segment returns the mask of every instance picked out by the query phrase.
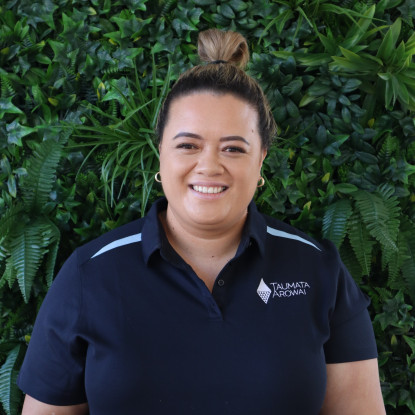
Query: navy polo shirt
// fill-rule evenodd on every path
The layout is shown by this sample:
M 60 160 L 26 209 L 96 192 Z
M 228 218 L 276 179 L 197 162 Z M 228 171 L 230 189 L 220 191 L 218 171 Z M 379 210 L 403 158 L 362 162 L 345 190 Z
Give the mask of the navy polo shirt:
M 318 242 L 288 225 L 259 213 L 251 202 L 241 242 L 235 256 L 218 275 L 212 293 L 168 243 L 157 214 L 166 208 L 166 200 L 162 199 L 153 205 L 148 216 L 112 231 L 76 250 L 63 266 L 42 304 L 18 380 L 20 389 L 38 400 L 55 405 L 70 405 L 88 401 L 91 415 L 161 414 L 316 415 L 322 406 L 326 387 L 326 364 L 377 358 L 376 346 L 367 308 L 369 301 L 356 285 L 330 242 Z

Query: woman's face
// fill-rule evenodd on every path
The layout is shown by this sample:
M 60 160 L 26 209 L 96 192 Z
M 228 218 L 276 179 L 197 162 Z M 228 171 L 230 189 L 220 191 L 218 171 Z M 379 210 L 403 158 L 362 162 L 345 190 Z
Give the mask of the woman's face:
M 248 205 L 253 197 L 260 175 L 260 170 L 267 150 L 262 149 L 258 128 L 257 112 L 246 102 L 230 94 L 221 95 L 210 92 L 200 92 L 179 98 L 172 102 L 160 146 L 160 173 L 164 192 L 168 200 L 167 218 L 174 218 L 175 222 L 191 230 L 195 228 L 220 229 L 230 228 L 245 220 Z

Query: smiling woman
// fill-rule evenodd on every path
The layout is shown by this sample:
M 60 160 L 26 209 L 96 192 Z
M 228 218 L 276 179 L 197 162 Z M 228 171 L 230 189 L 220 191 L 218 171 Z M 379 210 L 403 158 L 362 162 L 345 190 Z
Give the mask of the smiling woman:
M 100 414 L 227 414 L 248 415 L 385 414 L 377 369 L 377 355 L 373 332 L 366 308 L 370 301 L 359 289 L 342 263 L 333 244 L 314 240 L 293 227 L 258 212 L 252 199 L 261 177 L 261 167 L 275 129 L 268 103 L 258 83 L 242 71 L 249 57 L 246 40 L 237 33 L 210 30 L 199 35 L 199 56 L 208 63 L 196 66 L 181 76 L 165 101 L 158 123 L 160 170 L 156 178 L 162 182 L 165 197 L 155 203 L 147 216 L 104 235 L 75 251 L 57 276 L 40 311 L 18 383 L 27 394 L 23 414 Z
M 258 130 L 258 116 L 256 111 L 245 101 L 230 94 L 220 94 L 204 91 L 178 98 L 172 103 L 160 146 L 160 170 L 164 193 L 169 202 L 165 213 L 161 216 L 167 236 L 174 249 L 196 270 L 198 275 L 211 291 L 215 280 L 221 269 L 235 254 L 241 238 L 242 231 L 247 215 L 247 208 L 255 193 L 266 151 L 262 146 Z M 223 239 L 223 249 L 218 251 L 217 238 Z
M 215 230 L 226 232 L 236 226 L 241 231 L 246 218 L 248 204 L 252 199 L 259 179 L 262 162 L 266 154 L 266 150 L 262 148 L 260 137 L 257 130 L 257 112 L 244 101 L 230 94 L 220 95 L 209 92 L 200 92 L 179 98 L 171 105 L 169 120 L 165 128 L 160 146 L 160 171 L 164 192 L 169 202 L 167 210 L 167 219 L 187 229 L 192 233 L 206 231 L 210 233 Z M 182 129 L 190 133 L 181 133 Z

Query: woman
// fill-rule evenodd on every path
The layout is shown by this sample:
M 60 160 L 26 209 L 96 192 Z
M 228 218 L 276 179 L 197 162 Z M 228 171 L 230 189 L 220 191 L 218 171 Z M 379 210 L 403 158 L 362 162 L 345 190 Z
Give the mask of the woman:
M 210 30 L 199 35 L 199 55 L 207 64 L 197 66 L 183 74 L 172 89 L 160 113 L 158 126 L 160 167 L 155 179 L 161 181 L 166 198 L 155 203 L 147 217 L 115 230 L 80 248 L 68 259 L 51 288 L 40 311 L 18 383 L 26 395 L 23 414 L 127 414 L 273 414 L 314 415 L 385 414 L 378 378 L 376 345 L 367 311 L 368 300 L 355 285 L 330 242 L 319 243 L 286 224 L 260 214 L 252 201 L 257 186 L 264 184 L 260 173 L 275 127 L 267 101 L 257 83 L 242 70 L 249 58 L 247 43 L 240 34 Z

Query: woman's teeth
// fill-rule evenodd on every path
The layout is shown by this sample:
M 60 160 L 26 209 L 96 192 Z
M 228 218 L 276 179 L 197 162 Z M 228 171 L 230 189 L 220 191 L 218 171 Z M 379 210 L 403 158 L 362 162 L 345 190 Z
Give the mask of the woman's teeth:
M 225 190 L 225 187 L 215 187 L 197 186 L 196 185 L 192 188 L 196 191 L 202 193 L 214 194 L 219 193 Z

